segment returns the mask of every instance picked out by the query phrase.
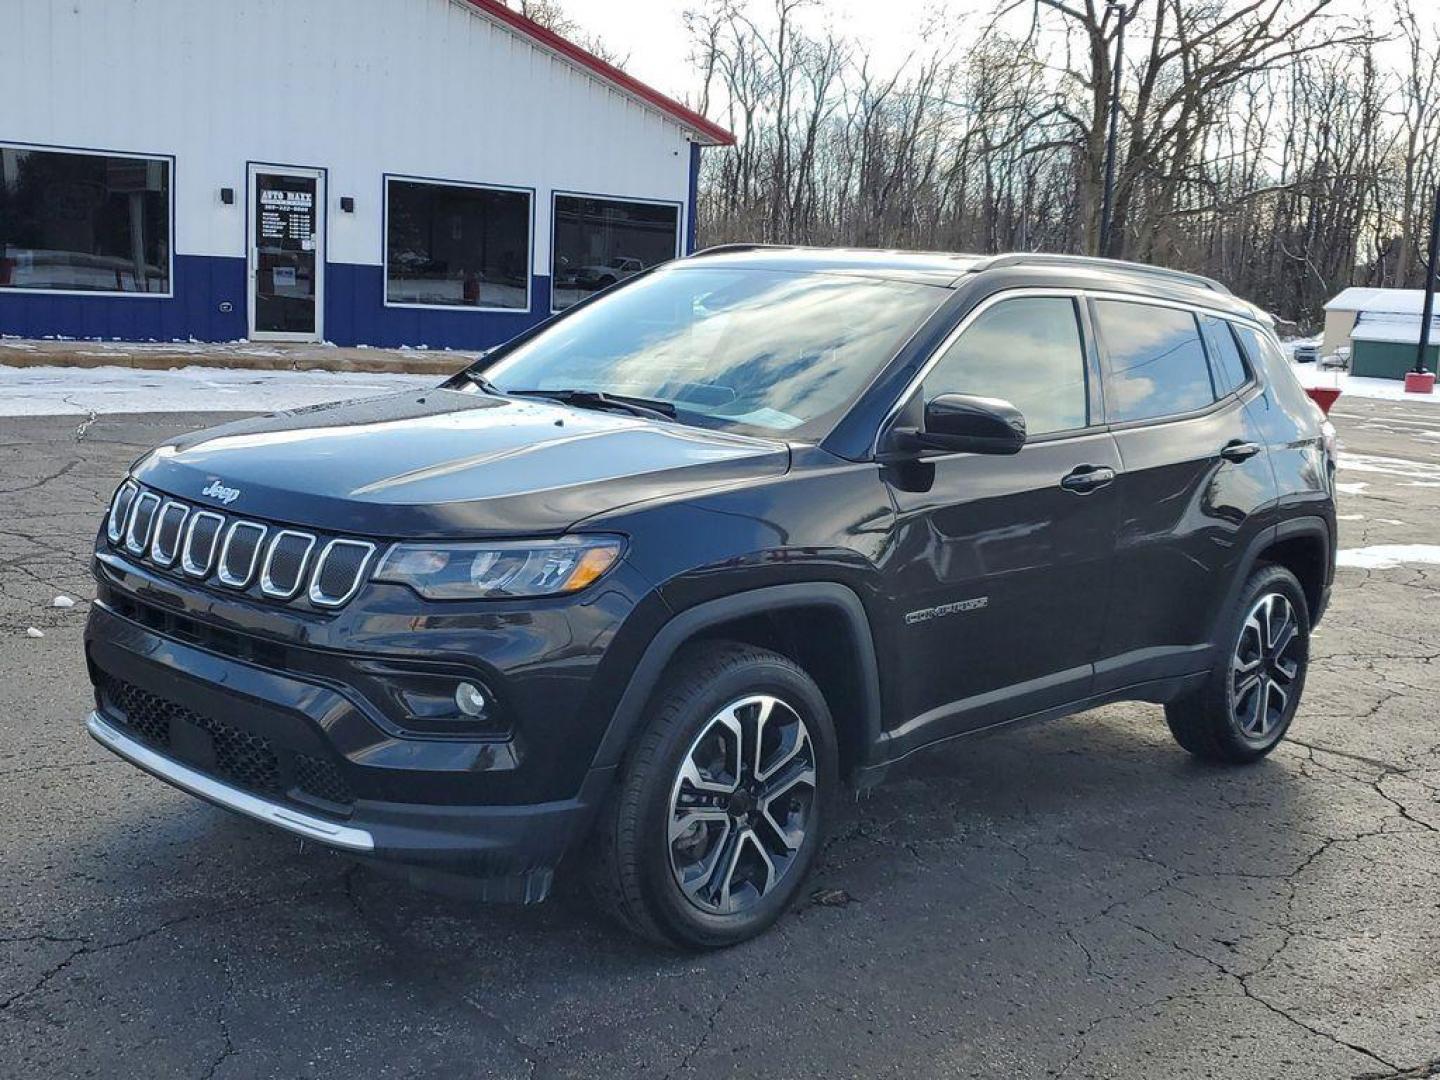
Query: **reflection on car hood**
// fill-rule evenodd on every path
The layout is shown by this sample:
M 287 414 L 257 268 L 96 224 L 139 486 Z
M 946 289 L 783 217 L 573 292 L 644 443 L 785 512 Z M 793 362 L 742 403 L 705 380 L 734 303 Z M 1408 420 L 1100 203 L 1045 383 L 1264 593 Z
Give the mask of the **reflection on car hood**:
M 645 500 L 678 495 L 785 472 L 790 457 L 786 445 L 617 413 L 582 410 L 543 400 L 503 398 L 439 389 L 278 413 L 244 420 L 180 437 L 155 449 L 135 467 L 136 478 L 177 497 L 232 513 L 344 532 L 385 537 L 452 538 L 561 532 L 587 517 Z M 212 485 L 232 502 L 223 505 L 204 490 Z

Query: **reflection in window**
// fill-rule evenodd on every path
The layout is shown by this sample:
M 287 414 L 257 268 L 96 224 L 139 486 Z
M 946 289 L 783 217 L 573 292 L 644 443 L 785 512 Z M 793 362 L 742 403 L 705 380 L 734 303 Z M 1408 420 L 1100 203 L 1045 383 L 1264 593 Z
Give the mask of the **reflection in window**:
M 160 159 L 0 146 L 0 288 L 166 294 L 170 292 L 170 162 Z
M 559 310 L 652 266 L 677 256 L 679 206 L 565 195 L 554 196 L 552 268 L 553 308 Z
M 529 192 L 389 178 L 387 182 L 386 231 L 386 302 L 391 304 L 483 308 L 528 309 L 531 209 Z
M 1212 366 L 1212 374 L 1218 395 L 1227 394 L 1243 385 L 1249 377 L 1229 322 L 1214 316 L 1200 315 L 1199 319 Z
M 675 404 L 681 422 L 804 439 L 821 435 L 931 312 L 950 294 L 944 288 L 850 277 L 683 264 L 647 277 L 557 322 L 498 361 L 485 374 L 502 390 L 587 389 L 663 400 Z
M 1139 420 L 1184 413 L 1207 407 L 1216 399 L 1194 314 L 1181 309 L 1121 301 L 1097 301 L 1099 326 L 1109 359 L 1110 370 L 1106 388 L 1107 407 L 1113 421 Z
M 925 379 L 926 400 L 948 392 L 1003 399 L 1018 408 L 1025 418 L 1028 436 L 1085 427 L 1088 413 L 1084 353 L 1073 300 L 1065 297 L 1037 297 L 1004 301 L 982 313 L 955 342 Z

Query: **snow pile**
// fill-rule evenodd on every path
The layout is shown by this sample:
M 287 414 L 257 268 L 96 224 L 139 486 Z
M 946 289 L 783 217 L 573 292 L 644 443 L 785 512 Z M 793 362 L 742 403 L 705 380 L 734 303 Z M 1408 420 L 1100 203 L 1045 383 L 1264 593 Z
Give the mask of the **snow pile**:
M 1440 392 L 1430 394 L 1406 393 L 1403 381 L 1368 377 L 1359 377 L 1332 370 L 1317 370 L 1316 364 L 1292 364 L 1292 369 L 1303 386 L 1307 388 L 1336 388 L 1341 390 L 1341 403 L 1348 396 L 1359 398 L 1432 404 L 1440 404 Z
M 440 376 L 380 373 L 346 373 L 319 371 L 262 371 L 191 367 L 165 371 L 110 367 L 89 368 L 0 366 L 0 415 L 25 416 L 171 412 L 264 412 L 433 387 L 441 381 Z
M 1337 566 L 1366 569 L 1396 569 L 1408 563 L 1440 565 L 1440 545 L 1422 544 L 1401 544 L 1397 545 L 1376 545 L 1355 549 L 1342 550 L 1337 553 Z

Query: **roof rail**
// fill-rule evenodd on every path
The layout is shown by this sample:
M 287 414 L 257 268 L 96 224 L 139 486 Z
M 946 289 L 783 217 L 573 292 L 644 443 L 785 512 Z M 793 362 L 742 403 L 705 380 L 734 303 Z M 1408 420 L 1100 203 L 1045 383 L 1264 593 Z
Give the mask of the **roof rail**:
M 1111 270 L 1140 275 L 1166 278 L 1177 282 L 1207 289 L 1227 295 L 1233 295 L 1229 289 L 1219 281 L 1202 275 L 1134 262 L 1090 256 L 1035 252 L 995 255 L 975 268 L 976 272 L 1012 266 L 1043 264 L 1089 268 L 1100 270 Z
M 770 250 L 793 249 L 795 245 L 765 243 L 737 242 L 710 246 L 691 253 L 688 257 L 693 258 L 721 254 L 758 250 Z

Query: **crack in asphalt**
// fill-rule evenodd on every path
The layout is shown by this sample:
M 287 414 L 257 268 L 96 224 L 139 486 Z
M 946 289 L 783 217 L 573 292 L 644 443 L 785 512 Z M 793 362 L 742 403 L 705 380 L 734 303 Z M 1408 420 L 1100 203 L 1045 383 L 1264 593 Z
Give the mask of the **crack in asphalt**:
M 244 903 L 220 907 L 212 911 L 193 913 L 167 920 L 153 927 L 117 941 L 96 944 L 88 941 L 45 971 L 29 986 L 0 1001 L 0 1013 L 6 1012 L 25 999 L 36 994 L 52 980 L 80 959 L 125 948 L 167 932 L 186 923 L 212 921 L 235 914 L 271 905 L 313 898 L 334 891 L 333 886 L 326 889 L 262 898 Z
M 1145 926 L 1125 920 L 1120 920 L 1133 929 L 1147 936 L 1163 946 L 1174 949 L 1207 965 L 1236 982 L 1244 995 L 1276 1015 L 1314 1035 L 1330 1041 L 1364 1056 L 1392 1071 L 1400 1068 L 1373 1051 L 1359 1044 L 1351 1042 L 1298 1018 L 1287 1010 L 1273 1003 L 1250 987 L 1249 980 L 1256 976 L 1238 973 L 1203 953 L 1188 948 L 1156 933 Z

